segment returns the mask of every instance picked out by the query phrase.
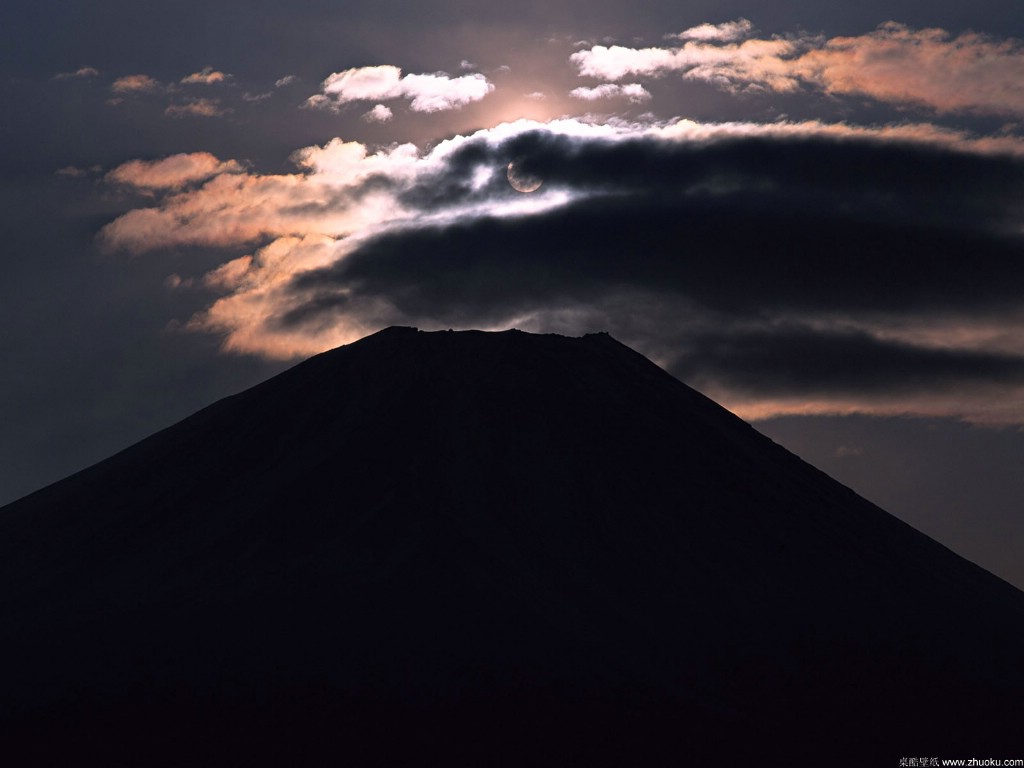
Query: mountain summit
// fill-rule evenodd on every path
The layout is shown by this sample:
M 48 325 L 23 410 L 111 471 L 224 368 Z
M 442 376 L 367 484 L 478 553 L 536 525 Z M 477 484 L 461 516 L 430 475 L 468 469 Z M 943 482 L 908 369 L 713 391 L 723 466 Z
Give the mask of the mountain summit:
M 894 764 L 904 755 L 991 755 L 1016 733 L 1024 684 L 1024 594 L 930 540 L 811 467 L 605 333 L 573 338 L 517 332 L 433 332 L 393 327 L 313 358 L 241 394 L 223 400 L 129 449 L 0 510 L 0 717 L 10 742 L 36 749 L 36 764 L 92 754 L 139 765 L 432 764 L 459 765 L 671 765 L 724 756 L 875 755 Z

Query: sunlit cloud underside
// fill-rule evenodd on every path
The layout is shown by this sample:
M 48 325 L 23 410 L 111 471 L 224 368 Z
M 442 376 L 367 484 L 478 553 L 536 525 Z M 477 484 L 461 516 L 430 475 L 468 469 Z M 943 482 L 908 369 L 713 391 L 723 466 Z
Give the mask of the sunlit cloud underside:
M 504 122 L 422 148 L 408 142 L 378 147 L 340 138 L 293 152 L 291 173 L 261 173 L 241 158 L 222 159 L 205 152 L 126 162 L 105 175 L 107 183 L 138 194 L 141 204 L 107 224 L 97 238 L 104 249 L 138 255 L 191 247 L 220 249 L 224 261 L 206 274 L 169 276 L 169 287 L 210 297 L 205 309 L 179 322 L 183 329 L 222 334 L 226 351 L 287 360 L 348 343 L 389 323 L 569 332 L 608 330 L 750 419 L 793 413 L 861 413 L 953 416 L 977 422 L 1024 423 L 1023 261 L 1024 143 L 1011 128 L 984 135 L 924 119 L 869 125 L 819 120 L 701 122 L 683 118 L 659 119 L 653 112 L 628 118 L 609 114 Z M 585 81 L 564 102 L 649 104 L 651 83 L 669 76 L 708 82 L 728 92 L 853 94 L 941 113 L 1024 112 L 1022 55 L 1019 43 L 888 24 L 857 38 L 758 38 L 750 21 L 685 29 L 665 47 L 590 46 L 572 53 L 569 63 Z M 453 110 L 490 97 L 496 86 L 484 75 L 403 75 L 400 68 L 382 64 L 332 73 L 305 106 L 341 110 L 354 103 L 368 123 L 391 121 L 400 102 L 413 112 Z M 526 195 L 510 187 L 506 173 L 510 163 L 543 184 Z M 155 89 L 157 84 L 138 74 L 114 82 L 123 93 Z M 209 67 L 182 80 L 203 87 L 228 77 Z

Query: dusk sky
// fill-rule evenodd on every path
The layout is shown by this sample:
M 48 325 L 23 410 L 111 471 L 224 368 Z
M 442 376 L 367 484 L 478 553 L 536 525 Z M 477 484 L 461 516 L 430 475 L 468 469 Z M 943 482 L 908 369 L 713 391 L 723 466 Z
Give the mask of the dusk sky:
M 864 496 L 1004 579 L 1024 588 L 1024 121 L 1024 4 L 1019 0 L 927 3 L 581 2 L 291 2 L 67 3 L 15 0 L 0 9 L 0 225 L 5 279 L 0 284 L 0 503 L 13 501 L 309 356 L 392 325 L 564 333 L 609 332 Z M 506 175 L 510 163 L 539 189 L 517 192 Z

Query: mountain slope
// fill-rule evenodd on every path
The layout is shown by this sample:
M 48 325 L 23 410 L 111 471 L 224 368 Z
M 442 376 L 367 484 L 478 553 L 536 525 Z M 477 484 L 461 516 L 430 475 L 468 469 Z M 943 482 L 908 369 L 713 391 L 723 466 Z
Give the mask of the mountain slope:
M 66 733 L 65 742 L 110 744 L 113 728 L 129 756 L 184 761 L 217 751 L 263 765 L 340 756 L 383 766 L 434 748 L 449 762 L 529 758 L 532 764 L 599 764 L 715 756 L 722 740 L 750 752 L 812 750 L 851 733 L 871 734 L 846 747 L 886 757 L 992 747 L 1012 737 L 1023 686 L 1024 595 L 856 496 L 605 334 L 574 339 L 521 333 L 437 332 L 392 328 L 320 356 L 203 411 L 99 464 L 0 510 L 0 582 L 5 720 L 16 733 Z

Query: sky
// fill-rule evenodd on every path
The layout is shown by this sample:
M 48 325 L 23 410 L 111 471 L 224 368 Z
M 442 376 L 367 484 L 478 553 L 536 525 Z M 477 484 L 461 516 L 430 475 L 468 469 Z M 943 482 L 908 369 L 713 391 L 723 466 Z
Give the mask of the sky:
M 183 2 L 166 3 L 13 1 L 0 10 L 0 222 L 4 277 L 0 284 L 0 504 L 49 484 L 308 356 L 392 325 L 565 333 L 608 331 L 867 498 L 999 576 L 1024 588 L 1024 6 L 1020 0 L 857 2 L 435 2 Z

